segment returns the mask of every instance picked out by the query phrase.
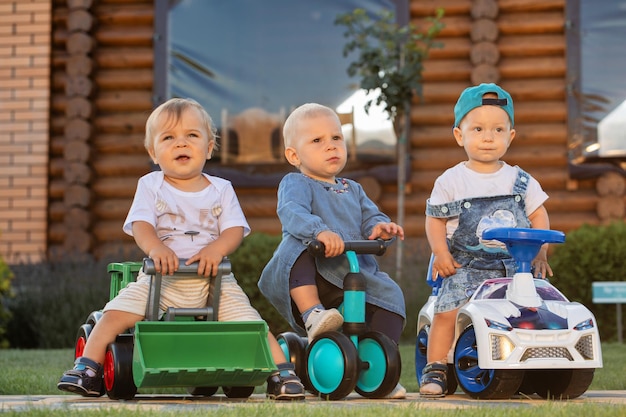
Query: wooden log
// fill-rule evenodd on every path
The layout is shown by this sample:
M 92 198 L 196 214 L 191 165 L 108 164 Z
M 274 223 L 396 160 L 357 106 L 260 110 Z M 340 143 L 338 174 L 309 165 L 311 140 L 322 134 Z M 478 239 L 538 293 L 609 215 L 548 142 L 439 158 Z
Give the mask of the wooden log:
M 134 4 L 125 4 L 121 7 L 117 5 L 109 4 L 103 4 L 100 1 L 95 7 L 94 14 L 98 15 L 98 25 L 105 26 L 124 27 L 129 26 L 146 26 L 150 27 L 153 25 L 154 7 L 149 1 L 139 5 L 135 0 Z
M 556 57 L 542 57 L 534 58 L 530 57 L 516 58 L 503 57 L 500 62 L 499 68 L 503 79 L 530 78 L 547 78 L 564 79 L 566 72 L 566 64 L 564 55 Z
M 64 217 L 64 223 L 67 229 L 75 230 L 76 229 L 87 230 L 91 224 L 92 218 L 91 212 L 82 208 L 75 207 L 71 207 L 66 213 Z
M 499 62 L 500 56 L 499 50 L 497 45 L 492 42 L 480 42 L 473 44 L 470 50 L 470 60 L 473 65 L 485 64 L 493 66 Z
M 66 254 L 72 254 L 84 254 L 89 253 L 90 247 L 91 249 L 92 238 L 91 234 L 84 230 L 80 229 L 71 229 L 66 231 L 65 238 L 63 242 L 63 248 Z
M 57 223 L 58 222 L 63 223 L 66 211 L 66 208 L 63 202 L 59 201 L 51 201 L 48 206 L 48 220 L 49 224 Z
M 275 194 L 265 196 L 242 193 L 238 192 L 239 201 L 244 213 L 248 219 L 256 217 L 268 217 L 277 216 L 276 212 L 277 206 L 277 197 Z
M 66 141 L 77 141 L 86 142 L 91 138 L 92 134 L 92 127 L 90 123 L 86 120 L 82 118 L 68 118 L 66 122 L 64 134 Z
M 152 46 L 154 31 L 153 26 L 125 26 L 122 31 L 119 27 L 110 26 L 99 27 L 94 34 L 95 39 L 98 44 L 104 47 L 112 47 L 137 46 L 148 47 Z
M 420 17 L 432 16 L 436 12 L 437 8 L 443 8 L 446 15 L 464 15 L 469 14 L 471 7 L 471 2 L 464 0 L 422 0 L 420 1 L 409 1 L 409 9 L 411 16 Z
M 482 18 L 489 19 L 494 19 L 498 16 L 499 10 L 496 0 L 473 0 L 471 8 L 471 15 L 473 19 L 478 19 Z
M 141 153 L 115 154 L 102 154 L 94 155 L 91 161 L 92 165 L 99 178 L 107 177 L 122 176 L 128 177 L 130 176 L 138 178 L 146 173 L 150 171 L 151 167 L 149 155 L 145 151 Z
M 146 68 L 152 68 L 153 64 L 153 51 L 151 47 L 142 47 L 132 48 L 124 47 L 106 48 L 102 47 L 95 50 L 93 54 L 99 69 L 124 69 L 133 68 L 137 69 Z
M 557 145 L 567 146 L 567 126 L 563 123 L 538 123 L 534 124 L 526 123 L 516 123 L 516 136 L 511 146 L 516 147 L 520 146 Z M 428 125 L 413 127 L 411 131 L 411 149 L 418 152 L 424 148 L 453 148 L 458 146 L 452 135 L 452 130 L 451 126 Z
M 126 134 L 122 135 L 118 134 L 96 134 L 92 140 L 92 145 L 98 154 L 113 154 L 115 155 L 123 153 L 132 154 L 144 154 L 145 158 L 149 158 L 144 147 L 144 134 L 134 133 L 132 134 Z
M 536 13 L 509 13 L 502 10 L 498 19 L 498 27 L 501 35 L 542 34 L 554 33 L 556 34 L 563 33 L 563 29 L 565 24 L 565 17 L 562 11 Z
M 600 220 L 604 222 L 616 220 L 624 219 L 626 212 L 626 208 L 623 196 L 608 195 L 599 197 L 596 208 L 597 214 Z
M 499 70 L 496 66 L 488 64 L 479 64 L 472 69 L 470 78 L 472 82 L 472 84 L 477 85 L 483 83 L 499 83 L 500 79 L 500 74 Z
M 67 6 L 70 10 L 70 11 L 74 9 L 83 9 L 87 10 L 91 8 L 93 4 L 93 0 L 67 0 Z
M 535 0 L 498 0 L 499 7 L 501 12 L 532 12 L 564 10 L 565 6 L 566 0 L 543 0 L 539 1 Z
M 127 235 L 123 232 L 122 228 L 123 218 L 119 220 L 100 220 L 93 225 L 92 229 L 92 233 L 96 242 L 107 242 L 123 240 Z
M 97 131 L 106 134 L 135 134 L 139 133 L 143 134 L 145 129 L 145 124 L 149 113 L 139 112 L 127 112 L 125 113 L 120 113 L 97 115 L 94 119 L 94 125 Z
M 556 34 L 530 34 L 515 36 L 501 36 L 498 42 L 498 48 L 502 56 L 509 57 L 527 57 L 550 56 L 564 56 L 566 48 L 566 36 L 562 33 Z
M 424 62 L 422 75 L 424 84 L 426 85 L 431 82 L 441 81 L 444 82 L 465 81 L 467 84 L 472 67 L 471 63 L 466 59 L 451 59 L 447 60 L 438 60 L 434 61 L 428 60 Z
M 253 232 L 257 232 L 266 233 L 274 235 L 280 235 L 282 227 L 279 220 L 277 216 L 273 216 L 269 217 L 257 217 L 247 218 L 249 224 Z
M 148 113 L 152 108 L 152 92 L 148 90 L 143 91 L 139 90 L 117 90 L 115 91 L 102 91 L 95 99 L 96 108 L 101 112 L 124 112 L 128 111 L 132 112 L 137 111 Z
M 470 38 L 474 43 L 481 42 L 494 42 L 498 39 L 499 33 L 498 26 L 494 20 L 490 19 L 477 19 L 471 24 Z
M 66 142 L 64 149 L 64 159 L 68 162 L 72 162 L 87 163 L 89 160 L 91 150 L 89 145 L 85 141 L 79 140 L 71 140 Z
M 71 183 L 85 184 L 89 183 L 92 177 L 92 173 L 90 167 L 84 163 L 80 162 L 67 162 L 64 168 L 63 177 L 66 182 Z
M 88 32 L 92 29 L 93 23 L 93 16 L 88 10 L 81 8 L 71 8 L 67 16 L 67 27 L 68 31 L 73 32 Z
M 107 220 L 111 220 L 118 221 L 121 228 L 124 220 L 129 210 L 132 203 L 132 198 L 102 198 L 98 199 L 98 203 L 93 206 L 92 210 L 95 217 L 96 221 Z
M 91 188 L 95 195 L 98 199 L 107 198 L 133 198 L 136 188 L 138 177 L 127 177 L 117 176 L 119 177 L 100 178 L 96 177 L 92 183 Z M 146 173 L 150 171 L 147 170 Z
M 84 76 L 69 76 L 66 78 L 65 93 L 68 97 L 78 96 L 83 97 L 89 97 L 93 91 L 93 83 L 88 77 Z
M 126 69 L 99 69 L 94 75 L 93 79 L 101 92 L 112 90 L 147 90 L 151 91 L 153 86 L 153 72 L 152 68 L 146 68 L 140 69 L 128 68 Z
M 48 171 L 50 176 L 59 178 L 63 177 L 63 174 L 66 162 L 65 159 L 56 157 L 54 158 L 50 158 L 49 163 L 49 171 Z
M 77 76 L 88 76 L 91 74 L 93 67 L 93 60 L 86 55 L 72 55 L 67 59 L 66 68 L 67 75 L 72 77 Z
M 616 172 L 607 172 L 600 177 L 597 181 L 596 186 L 597 193 L 602 197 L 615 196 L 619 197 L 624 196 L 626 188 L 626 181 L 624 177 L 620 174 Z
M 452 38 L 437 38 L 437 42 L 439 42 L 443 45 L 440 47 L 430 49 L 428 55 L 428 60 L 453 59 L 465 59 L 472 44 L 471 40 L 466 37 L 456 37 Z
M 95 242 L 93 252 L 96 259 L 109 259 L 116 262 L 127 261 L 141 261 L 144 255 L 137 246 L 131 236 L 128 236 L 123 240 L 108 242 Z
M 567 119 L 567 110 L 565 102 L 551 101 L 543 101 L 539 102 L 515 102 L 515 125 L 523 123 L 544 123 L 565 122 Z M 454 123 L 453 107 L 453 103 L 447 104 L 432 104 L 428 106 L 414 106 L 411 110 L 411 121 L 413 125 L 444 125 L 452 127 Z
M 84 122 L 88 124 L 87 120 L 91 118 L 93 114 L 93 109 L 92 102 L 86 98 L 80 96 L 76 96 L 70 98 L 65 101 L 65 113 L 68 119 L 76 119 L 86 121 Z M 89 133 L 87 139 L 91 137 L 91 129 L 90 124 L 88 129 Z
M 66 187 L 64 195 L 64 203 L 67 209 L 74 207 L 80 207 L 85 208 L 89 207 L 91 200 L 91 192 L 89 188 L 85 185 L 81 184 L 71 184 Z
M 66 48 L 67 52 L 71 55 L 76 54 L 81 55 L 85 55 L 91 52 L 94 47 L 94 39 L 89 35 L 83 32 L 75 32 L 68 35 L 66 43 Z
M 63 199 L 67 185 L 63 179 L 57 178 L 53 178 L 49 180 L 49 188 L 48 186 L 49 197 L 51 200 L 56 199 Z

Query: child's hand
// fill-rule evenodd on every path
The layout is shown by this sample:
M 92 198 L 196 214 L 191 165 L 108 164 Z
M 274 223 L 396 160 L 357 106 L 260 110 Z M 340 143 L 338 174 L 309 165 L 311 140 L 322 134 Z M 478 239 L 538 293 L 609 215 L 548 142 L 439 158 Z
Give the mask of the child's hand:
M 178 268 L 179 264 L 179 260 L 175 253 L 171 249 L 165 245 L 161 244 L 151 249 L 147 255 L 154 261 L 156 271 L 164 275 L 172 275 Z
M 462 265 L 455 261 L 450 252 L 444 252 L 446 253 L 435 254 L 433 262 L 432 275 L 433 280 L 437 280 L 438 276 L 444 278 L 456 273 L 456 269 Z
M 534 276 L 538 278 L 546 278 L 549 276 L 553 276 L 553 272 L 550 267 L 547 260 L 547 250 L 542 249 L 538 254 L 532 262 L 531 265 L 534 269 Z
M 397 237 L 402 240 L 404 239 L 404 231 L 402 227 L 392 222 L 387 223 L 379 223 L 375 225 L 368 239 L 372 240 L 377 238 L 381 238 L 387 240 L 393 237 Z
M 223 257 L 215 250 L 211 250 L 211 245 L 206 246 L 193 256 L 186 261 L 186 265 L 189 265 L 195 262 L 198 262 L 198 275 L 206 277 L 212 276 L 216 276 L 218 271 L 219 266 L 223 259 Z
M 325 250 L 325 258 L 334 257 L 342 254 L 345 248 L 343 239 L 337 234 L 329 230 L 321 232 L 315 238 L 324 244 Z

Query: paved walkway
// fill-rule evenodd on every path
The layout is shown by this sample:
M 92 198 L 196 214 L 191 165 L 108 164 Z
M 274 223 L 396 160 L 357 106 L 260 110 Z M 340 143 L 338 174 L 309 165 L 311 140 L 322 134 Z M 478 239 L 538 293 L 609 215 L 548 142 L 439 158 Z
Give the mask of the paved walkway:
M 195 409 L 202 408 L 231 407 L 248 404 L 260 404 L 268 401 L 263 394 L 255 394 L 245 400 L 233 400 L 219 394 L 212 397 L 193 397 L 185 395 L 138 395 L 131 401 L 112 401 L 105 396 L 98 398 L 86 398 L 70 395 L 0 396 L 0 411 L 15 410 L 26 410 L 34 408 L 64 408 L 77 409 L 100 408 L 119 408 L 161 410 L 166 411 L 189 406 Z M 302 403 L 294 403 L 315 406 L 348 406 L 381 405 L 393 407 L 405 407 L 451 409 L 479 407 L 491 404 L 500 406 L 527 407 L 544 404 L 545 400 L 535 397 L 530 398 L 524 397 L 496 401 L 474 400 L 463 394 L 458 394 L 437 399 L 428 399 L 420 398 L 418 393 L 408 393 L 405 400 L 374 400 L 364 398 L 354 392 L 342 401 L 322 401 L 315 397 L 310 396 Z M 617 404 L 624 408 L 626 415 L 626 390 L 620 391 L 589 391 L 579 398 L 567 401 L 571 403 L 594 403 Z M 286 402 L 281 404 L 295 404 Z

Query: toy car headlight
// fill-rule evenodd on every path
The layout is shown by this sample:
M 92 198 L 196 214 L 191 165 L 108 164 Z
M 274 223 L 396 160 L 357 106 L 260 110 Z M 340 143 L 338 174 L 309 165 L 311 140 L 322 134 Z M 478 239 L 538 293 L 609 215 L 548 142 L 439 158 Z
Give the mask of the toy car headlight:
M 511 340 L 507 336 L 499 334 L 491 334 L 491 355 L 493 360 L 506 360 L 511 354 L 515 348 L 515 346 Z
M 583 330 L 587 330 L 595 327 L 594 324 L 593 319 L 590 318 L 581 322 L 574 326 L 574 330 L 582 331 Z

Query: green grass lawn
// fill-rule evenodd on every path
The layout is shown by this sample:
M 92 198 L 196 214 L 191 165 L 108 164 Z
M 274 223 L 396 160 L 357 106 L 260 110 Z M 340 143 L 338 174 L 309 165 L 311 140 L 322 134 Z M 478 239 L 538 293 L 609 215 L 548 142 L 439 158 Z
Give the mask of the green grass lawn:
M 82 416 L 135 416 L 139 417 L 156 416 L 204 416 L 209 415 L 222 416 L 261 416 L 272 415 L 272 417 L 293 416 L 304 417 L 349 416 L 378 417 L 382 414 L 393 417 L 404 416 L 414 417 L 418 412 L 420 417 L 451 416 L 475 417 L 489 415 L 524 417 L 547 415 L 551 417 L 592 416 L 605 417 L 621 417 L 626 414 L 625 407 L 589 403 L 548 401 L 544 404 L 530 407 L 499 407 L 494 411 L 494 406 L 481 406 L 477 400 L 470 408 L 448 409 L 433 409 L 420 407 L 418 402 L 406 406 L 389 407 L 372 400 L 372 405 L 367 407 L 340 407 L 316 403 L 310 407 L 299 404 L 278 404 L 271 402 L 259 404 L 248 404 L 236 407 L 221 407 L 196 409 L 192 406 L 183 412 L 179 410 L 164 411 L 103 408 L 99 410 L 83 409 L 48 409 L 42 410 L 34 409 L 23 411 L 0 410 L 2 416 L 41 417 Z M 56 383 L 63 372 L 72 366 L 74 352 L 70 349 L 58 350 L 0 350 L 0 395 L 55 395 L 63 393 L 56 389 Z M 626 344 L 603 344 L 603 355 L 604 367 L 597 370 L 590 390 L 626 390 L 626 365 L 623 359 L 626 355 Z M 414 345 L 401 345 L 402 367 L 401 382 L 409 392 L 416 392 L 418 388 L 414 368 Z M 142 389 L 139 393 L 185 393 L 182 389 Z M 264 393 L 265 387 L 259 386 L 256 393 Z

